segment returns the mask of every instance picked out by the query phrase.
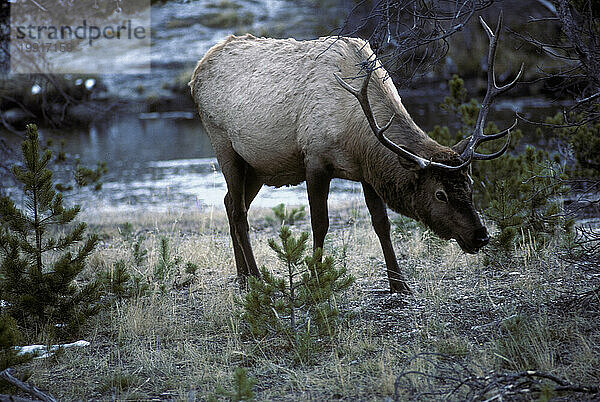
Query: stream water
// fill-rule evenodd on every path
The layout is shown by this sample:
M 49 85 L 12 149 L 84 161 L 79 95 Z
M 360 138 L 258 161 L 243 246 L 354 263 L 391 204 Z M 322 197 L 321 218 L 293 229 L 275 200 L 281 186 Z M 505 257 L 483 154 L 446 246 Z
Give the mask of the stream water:
M 51 137 L 56 145 L 65 139 L 65 150 L 70 156 L 80 158 L 83 164 L 92 167 L 98 161 L 106 161 L 108 172 L 102 179 L 103 186 L 98 192 L 87 188 L 74 190 L 70 199 L 86 208 L 97 210 L 132 210 L 141 209 L 163 211 L 173 209 L 197 207 L 201 208 L 212 205 L 222 206 L 226 186 L 209 141 L 198 119 L 190 112 L 178 113 L 114 115 L 109 121 L 97 122 L 85 129 L 63 130 L 44 129 L 40 131 L 44 141 Z M 252 205 L 271 207 L 280 203 L 291 205 L 307 204 L 305 184 L 297 186 L 277 188 L 264 187 Z M 422 97 L 411 103 L 405 98 L 404 103 L 419 125 L 426 130 L 437 124 L 445 123 L 437 105 L 438 99 Z M 514 115 L 513 106 L 526 103 L 526 112 L 533 116 L 544 115 L 553 109 L 547 105 L 541 105 L 530 99 L 503 103 L 507 108 L 497 110 L 495 114 L 499 126 L 508 125 Z M 331 185 L 330 202 L 362 198 L 360 184 L 342 180 L 334 180 Z M 16 147 L 20 139 L 7 134 L 5 138 Z M 64 180 L 68 179 L 59 173 L 58 178 Z

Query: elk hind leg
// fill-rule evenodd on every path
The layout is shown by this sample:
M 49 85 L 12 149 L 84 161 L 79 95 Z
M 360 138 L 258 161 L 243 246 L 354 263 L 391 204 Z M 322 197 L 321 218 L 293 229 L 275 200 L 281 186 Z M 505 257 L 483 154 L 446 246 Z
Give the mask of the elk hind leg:
M 228 192 L 225 197 L 225 205 L 230 225 L 230 229 L 233 245 L 238 275 L 242 280 L 250 274 L 255 276 L 259 276 L 259 272 L 256 265 L 251 246 L 248 233 L 249 227 L 247 219 L 247 204 L 245 194 L 248 186 L 247 179 L 251 180 L 256 178 L 248 174 L 250 167 L 239 155 L 235 154 L 228 162 L 222 165 L 222 170 L 227 182 Z M 259 190 L 251 190 L 249 199 L 250 203 Z M 256 184 L 250 187 L 253 189 Z
M 382 249 L 387 269 L 387 273 L 391 291 L 397 293 L 412 293 L 404 279 L 397 261 L 390 237 L 390 226 L 385 204 L 379 195 L 375 191 L 372 186 L 364 182 L 362 184 L 366 204 L 370 213 L 373 227 L 379 239 Z

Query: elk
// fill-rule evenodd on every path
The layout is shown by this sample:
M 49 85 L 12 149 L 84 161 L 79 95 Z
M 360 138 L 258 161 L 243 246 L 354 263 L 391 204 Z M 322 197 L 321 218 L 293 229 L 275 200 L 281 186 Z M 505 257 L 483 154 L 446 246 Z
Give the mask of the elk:
M 497 134 L 484 136 L 483 129 L 494 98 L 513 87 L 522 74 L 523 64 L 515 79 L 503 86 L 497 86 L 493 66 L 502 20 L 501 14 L 494 33 L 480 16 L 481 23 L 489 38 L 487 91 L 472 135 L 451 148 L 440 145 L 416 125 L 404 107 L 398 92 L 365 40 L 347 37 L 328 37 L 306 41 L 283 39 L 257 38 L 248 34 L 238 37 L 232 35 L 211 48 L 198 63 L 189 84 L 203 125 L 210 139 L 226 182 L 228 191 L 224 200 L 229 222 L 238 276 L 244 281 L 249 274 L 259 276 L 248 233 L 247 211 L 262 186 L 296 185 L 306 180 L 314 249 L 322 248 L 329 224 L 327 203 L 330 181 L 335 177 L 361 183 L 373 226 L 382 247 L 391 291 L 409 293 L 410 289 L 401 272 L 392 245 L 386 207 L 423 223 L 442 238 L 456 240 L 464 252 L 475 253 L 489 242 L 488 233 L 473 205 L 471 180 L 468 167 L 472 161 L 496 158 L 505 152 L 510 140 L 510 131 L 516 124 Z M 492 154 L 482 154 L 475 151 L 481 143 L 507 135 L 508 139 L 502 149 Z M 364 79 L 358 90 L 341 78 Z M 377 121 L 388 121 L 382 128 Z

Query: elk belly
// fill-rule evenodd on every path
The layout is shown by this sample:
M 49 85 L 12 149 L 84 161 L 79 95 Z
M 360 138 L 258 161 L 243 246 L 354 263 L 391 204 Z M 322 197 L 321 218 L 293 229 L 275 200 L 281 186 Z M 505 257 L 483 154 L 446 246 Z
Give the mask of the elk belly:
M 244 141 L 240 139 L 245 137 L 232 136 L 231 140 L 234 149 L 255 171 L 260 181 L 270 186 L 279 187 L 289 185 L 296 185 L 305 180 L 305 175 L 304 164 L 302 155 L 294 145 L 287 145 L 289 142 L 282 138 L 278 141 L 267 141 L 265 137 L 260 141 L 252 141 L 246 137 Z

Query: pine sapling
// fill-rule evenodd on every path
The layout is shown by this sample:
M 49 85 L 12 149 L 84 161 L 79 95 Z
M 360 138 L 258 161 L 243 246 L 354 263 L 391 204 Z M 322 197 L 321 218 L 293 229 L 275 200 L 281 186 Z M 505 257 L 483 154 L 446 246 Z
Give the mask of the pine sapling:
M 25 201 L 21 210 L 9 197 L 0 197 L 0 254 L 3 258 L 0 263 L 2 298 L 10 304 L 6 311 L 27 329 L 56 328 L 60 333 L 75 328 L 87 317 L 98 311 L 98 286 L 96 282 L 91 282 L 84 286 L 77 286 L 75 280 L 84 269 L 86 259 L 96 246 L 99 238 L 95 235 L 84 237 L 86 223 L 72 224 L 80 210 L 79 206 L 64 208 L 62 194 L 55 192 L 52 183 L 52 174 L 48 167 L 51 156 L 51 151 L 40 152 L 37 126 L 28 124 L 26 140 L 22 143 L 23 166 L 13 166 L 12 173 L 23 186 Z M 56 234 L 57 229 L 61 229 L 62 235 Z
M 242 401 L 253 401 L 255 396 L 252 389 L 256 383 L 256 379 L 249 378 L 245 369 L 241 367 L 237 367 L 234 371 L 233 376 L 233 385 L 234 389 L 231 391 L 227 390 L 222 386 L 218 386 L 216 390 L 216 395 L 212 395 L 207 399 L 210 401 L 216 401 L 218 400 L 217 396 L 225 397 L 235 402 Z
M 124 260 L 118 260 L 115 264 L 113 269 L 105 272 L 102 279 L 109 291 L 116 296 L 118 300 L 120 300 L 131 295 L 132 294 L 131 287 L 131 276 L 127 270 L 126 264 Z
M 147 258 L 148 250 L 142 246 L 143 241 L 143 237 L 138 237 L 135 243 L 132 244 L 132 255 L 135 266 L 139 268 L 143 265 Z
M 269 245 L 276 253 L 279 259 L 286 264 L 288 278 L 287 289 L 283 289 L 284 293 L 288 300 L 290 323 L 290 327 L 292 334 L 297 335 L 296 320 L 296 310 L 301 303 L 299 299 L 296 290 L 300 285 L 295 278 L 300 274 L 298 267 L 302 260 L 307 244 L 308 234 L 304 232 L 297 238 L 293 237 L 290 229 L 286 226 L 282 226 L 280 230 L 280 237 L 282 245 L 280 246 L 276 243 L 274 239 L 269 239 Z
M 248 324 L 253 335 L 262 337 L 268 335 L 285 334 L 299 357 L 306 354 L 302 350 L 311 351 L 313 338 L 320 336 L 331 337 L 336 331 L 338 312 L 334 296 L 349 287 L 353 280 L 347 273 L 345 268 L 335 269 L 333 258 L 327 256 L 324 260 L 321 249 L 316 250 L 311 256 L 305 257 L 308 237 L 306 232 L 295 238 L 287 226 L 282 226 L 279 233 L 280 243 L 270 238 L 269 245 L 286 267 L 284 276 L 275 276 L 263 266 L 261 270 L 262 280 L 251 277 L 249 283 L 249 291 L 242 302 L 244 309 L 242 317 Z
M 17 328 L 17 323 L 12 317 L 7 314 L 0 314 L 0 371 L 2 371 L 9 367 L 13 367 L 26 361 L 31 359 L 31 356 L 19 356 L 15 348 L 18 344 L 21 338 L 21 335 Z M 0 391 L 2 388 L 0 385 Z
M 339 269 L 335 269 L 333 257 L 327 256 L 324 260 L 322 249 L 318 248 L 311 256 L 307 256 L 304 261 L 307 269 L 302 276 L 302 282 L 303 286 L 299 289 L 304 293 L 301 298 L 305 303 L 306 308 L 314 324 L 320 335 L 332 336 L 336 331 L 336 320 L 339 314 L 335 301 L 335 295 L 349 288 L 354 281 L 353 277 L 348 275 L 345 266 Z
M 275 219 L 269 216 L 266 217 L 267 222 L 272 224 L 276 222 L 279 226 L 284 225 L 293 225 L 298 221 L 302 220 L 306 216 L 305 207 L 303 205 L 297 208 L 289 209 L 282 203 L 272 208 L 273 214 L 274 212 Z
M 158 279 L 163 280 L 170 276 L 175 267 L 179 264 L 180 261 L 178 257 L 172 258 L 169 243 L 169 239 L 164 236 L 160 236 L 159 251 L 158 261 L 154 268 L 154 277 Z

